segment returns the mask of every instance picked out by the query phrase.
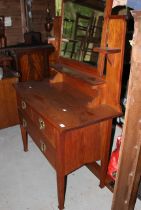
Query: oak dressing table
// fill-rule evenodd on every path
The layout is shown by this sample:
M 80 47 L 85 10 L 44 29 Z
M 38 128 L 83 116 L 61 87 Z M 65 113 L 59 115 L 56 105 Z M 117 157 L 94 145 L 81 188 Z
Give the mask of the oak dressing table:
M 97 160 L 99 160 L 100 164 L 98 172 L 101 187 L 105 186 L 110 148 L 110 141 L 112 126 L 112 119 L 122 114 L 120 103 L 120 96 L 121 80 L 123 61 L 126 26 L 125 18 L 120 16 L 108 16 L 108 23 L 106 18 L 105 22 L 108 26 L 108 36 L 102 38 L 102 48 L 96 49 L 100 55 L 100 63 L 97 68 L 92 68 L 88 65 L 66 58 L 60 57 L 58 64 L 52 65 L 50 72 L 50 78 L 42 81 L 32 81 L 16 84 L 15 87 L 17 95 L 17 102 L 22 136 L 24 147 L 24 151 L 28 151 L 28 145 L 27 134 L 29 133 L 33 140 L 37 145 L 56 171 L 59 207 L 60 210 L 64 208 L 65 193 L 66 185 L 66 179 L 68 174 L 82 166 L 85 165 L 95 174 L 95 165 Z M 102 65 L 106 58 L 106 75 L 102 74 Z M 109 9 L 112 1 L 108 0 L 107 3 L 107 10 L 110 11 Z M 106 45 L 108 44 L 109 50 Z M 105 45 L 103 44 L 105 39 Z

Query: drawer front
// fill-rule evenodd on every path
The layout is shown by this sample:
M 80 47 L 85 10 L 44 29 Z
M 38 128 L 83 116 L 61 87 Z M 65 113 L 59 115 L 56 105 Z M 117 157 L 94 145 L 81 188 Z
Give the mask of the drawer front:
M 37 113 L 34 111 L 32 111 L 33 121 L 36 127 L 38 128 L 39 132 L 47 138 L 52 146 L 55 148 L 56 148 L 56 144 L 57 132 L 56 128 L 55 128 L 46 120 Z
M 49 141 L 51 145 L 55 148 L 56 148 L 56 142 L 57 130 L 44 119 L 42 117 L 41 118 L 39 114 L 34 111 L 26 101 L 26 100 L 23 99 L 25 98 L 20 97 L 19 96 L 17 100 L 18 108 L 23 114 L 24 116 L 25 114 L 29 116 L 29 117 L 33 122 L 41 134 L 43 134 Z
M 17 97 L 17 103 L 18 109 L 22 111 L 22 113 L 25 113 L 29 115 L 32 120 L 32 110 L 30 106 L 28 104 L 24 99 L 25 98 Z
M 51 163 L 54 168 L 56 168 L 56 151 L 50 143 L 50 141 L 44 136 L 42 134 L 33 122 L 28 115 L 24 113 L 24 115 L 19 109 L 19 115 L 20 123 L 27 131 L 41 151 L 46 157 L 50 163 Z

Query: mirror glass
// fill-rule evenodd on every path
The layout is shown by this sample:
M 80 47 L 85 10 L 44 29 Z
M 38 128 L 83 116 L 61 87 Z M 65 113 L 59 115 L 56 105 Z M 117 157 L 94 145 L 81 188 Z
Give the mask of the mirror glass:
M 82 1 L 74 0 L 64 0 L 63 23 L 63 32 L 61 44 L 61 56 L 69 58 L 74 59 L 96 66 L 98 57 L 98 54 L 92 51 L 94 50 L 91 50 L 95 47 L 100 47 L 102 29 L 104 12 L 105 5 L 105 1 L 99 0 L 80 0 Z

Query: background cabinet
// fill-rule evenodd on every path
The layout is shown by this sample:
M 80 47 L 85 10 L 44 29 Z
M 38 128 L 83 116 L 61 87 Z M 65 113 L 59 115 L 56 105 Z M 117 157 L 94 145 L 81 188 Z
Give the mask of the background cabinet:
M 35 80 L 41 80 L 49 75 L 49 56 L 54 50 L 53 46 L 49 44 L 38 45 L 32 46 L 27 46 L 24 44 L 21 46 L 15 46 L 7 48 L 12 53 L 15 58 L 16 64 L 16 70 L 19 72 L 20 76 L 20 81 Z
M 14 77 L 10 77 L 12 78 L 5 78 L 1 80 L 0 81 L 0 129 L 3 128 L 8 127 L 14 125 L 18 123 L 18 116 L 17 112 L 16 97 L 15 91 L 13 85 L 14 84 L 17 82 L 18 82 L 18 78 Z

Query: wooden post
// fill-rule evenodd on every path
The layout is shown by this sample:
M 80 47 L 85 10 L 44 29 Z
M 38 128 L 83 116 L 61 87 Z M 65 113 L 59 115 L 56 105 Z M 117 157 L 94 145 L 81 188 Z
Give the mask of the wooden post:
M 130 75 L 128 93 L 126 109 L 125 120 L 125 124 L 123 130 L 123 136 L 119 162 L 119 168 L 116 181 L 114 193 L 112 206 L 112 210 L 120 210 L 118 209 L 127 210 L 133 210 L 135 205 L 137 194 L 139 182 L 141 174 L 141 36 L 140 38 L 141 30 L 141 11 L 134 11 L 133 14 L 135 21 L 135 30 L 133 40 L 133 44 L 131 64 L 131 71 Z
M 101 43 L 101 47 L 106 47 L 107 41 L 107 33 L 108 33 L 107 29 L 109 21 L 109 18 L 111 14 L 113 2 L 113 0 L 106 0 L 106 5 L 104 13 L 104 22 L 102 30 L 102 36 Z M 101 77 L 103 75 L 104 67 L 105 55 L 100 53 L 99 55 L 98 62 L 98 72 Z

